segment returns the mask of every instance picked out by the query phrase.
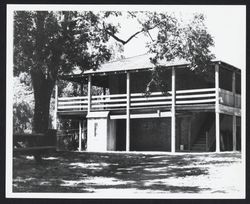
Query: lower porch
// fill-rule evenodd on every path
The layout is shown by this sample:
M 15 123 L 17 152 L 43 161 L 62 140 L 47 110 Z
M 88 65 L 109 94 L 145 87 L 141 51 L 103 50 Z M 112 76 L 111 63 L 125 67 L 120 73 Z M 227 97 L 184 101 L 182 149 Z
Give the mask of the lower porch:
M 126 147 L 129 141 L 129 151 L 160 151 L 171 152 L 172 136 L 171 124 L 172 116 L 171 111 L 167 109 L 157 110 L 137 110 L 131 111 L 130 120 L 130 136 L 128 142 L 126 134 L 127 128 L 126 113 L 122 111 L 111 111 L 93 112 L 89 113 L 85 112 L 72 115 L 60 115 L 60 120 L 75 120 L 74 128 L 75 146 L 79 151 L 128 151 Z M 216 150 L 216 120 L 214 106 L 208 106 L 203 110 L 193 106 L 193 110 L 185 109 L 176 107 L 175 128 L 175 152 L 212 152 Z M 220 151 L 237 151 L 241 150 L 240 117 L 226 114 L 224 110 L 220 114 L 220 139 L 219 143 L 220 147 Z M 63 137 L 59 137 L 58 141 L 62 141 Z

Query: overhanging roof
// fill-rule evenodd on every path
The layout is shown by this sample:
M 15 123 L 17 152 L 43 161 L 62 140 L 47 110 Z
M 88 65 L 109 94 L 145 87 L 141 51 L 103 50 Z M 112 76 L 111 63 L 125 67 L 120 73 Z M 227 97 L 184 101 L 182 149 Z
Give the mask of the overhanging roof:
M 121 73 L 137 71 L 149 70 L 153 68 L 154 64 L 150 62 L 150 57 L 152 57 L 152 55 L 148 54 L 142 54 L 144 55 L 140 55 L 123 59 L 115 61 L 108 62 L 101 65 L 98 69 L 94 70 L 89 70 L 82 72 L 78 70 L 74 70 L 71 74 L 60 76 L 61 79 L 66 80 L 78 82 L 86 83 L 87 79 L 86 77 L 89 75 L 105 75 L 113 73 Z M 159 62 L 159 65 L 167 69 L 170 68 L 174 67 L 178 68 L 182 68 L 186 67 L 189 63 L 188 62 L 184 60 L 164 61 L 163 60 Z M 231 65 L 216 59 L 217 60 L 213 60 L 213 63 L 220 63 L 224 67 L 231 70 L 236 70 L 234 71 L 240 72 L 240 69 L 237 68 Z
M 150 62 L 150 57 L 152 57 L 152 55 L 148 54 L 143 54 L 145 55 L 140 55 L 123 59 L 106 63 L 101 65 L 98 70 L 89 70 L 84 72 L 84 74 L 104 73 L 115 72 L 120 72 L 145 69 L 149 69 L 154 67 L 154 64 Z M 186 65 L 188 64 L 188 62 L 184 60 L 178 60 L 170 62 L 164 61 L 160 61 L 159 65 L 165 67 L 177 66 Z

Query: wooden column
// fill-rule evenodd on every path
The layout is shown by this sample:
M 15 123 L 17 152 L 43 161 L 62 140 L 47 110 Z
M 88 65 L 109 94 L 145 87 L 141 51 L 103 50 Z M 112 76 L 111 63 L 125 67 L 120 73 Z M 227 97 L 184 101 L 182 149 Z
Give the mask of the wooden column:
M 219 152 L 220 152 L 220 121 L 219 104 L 219 66 L 217 63 L 215 66 L 215 91 L 216 95 L 215 110 L 215 126 L 216 132 L 215 130 L 216 136 L 216 150 L 214 151 Z
M 79 145 L 78 150 L 81 151 L 82 149 L 82 121 L 80 118 L 79 123 Z
M 232 125 L 233 125 L 232 129 L 233 135 L 233 151 L 236 151 L 237 142 L 236 137 L 236 130 L 237 132 L 236 123 L 236 115 L 231 116 L 233 117 Z
M 130 149 L 130 73 L 128 72 L 127 71 L 126 87 L 127 99 L 126 103 L 127 101 L 126 112 L 126 151 L 129 151 Z
M 171 122 L 171 151 L 172 153 L 175 152 L 176 134 L 176 128 L 175 130 L 176 122 L 175 106 L 176 102 L 176 95 L 175 78 L 176 78 L 174 66 L 172 69 L 172 105 L 171 109 L 172 113 Z
M 233 117 L 232 126 L 233 143 L 233 151 L 236 151 L 236 144 L 237 146 L 236 142 L 237 144 L 236 137 L 236 115 L 231 116 Z M 232 75 L 232 88 L 233 96 L 234 104 L 234 108 L 236 105 L 235 95 L 236 93 L 236 77 L 235 73 L 236 75 L 235 70 Z
M 236 75 L 235 70 L 232 74 L 232 88 L 233 98 L 233 102 L 234 106 L 233 104 L 234 108 L 236 104 L 235 96 L 236 94 Z
M 91 97 L 92 83 L 92 78 L 90 74 L 88 77 L 88 113 L 91 112 Z
M 55 103 L 54 118 L 54 122 L 53 127 L 54 125 L 54 129 L 57 129 L 57 116 L 58 102 L 58 87 L 57 82 L 56 80 L 55 87 Z
M 83 122 L 80 118 L 79 120 L 79 139 L 78 150 L 81 151 L 82 149 L 82 122 Z M 81 82 L 80 87 L 80 95 L 83 96 L 83 85 Z M 83 109 L 82 107 L 81 110 Z

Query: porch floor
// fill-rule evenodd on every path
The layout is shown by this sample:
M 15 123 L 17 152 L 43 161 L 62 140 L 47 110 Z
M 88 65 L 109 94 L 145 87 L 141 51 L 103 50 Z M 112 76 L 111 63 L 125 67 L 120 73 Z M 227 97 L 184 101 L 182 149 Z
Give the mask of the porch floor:
M 176 105 L 176 110 L 178 115 L 178 112 L 198 112 L 203 111 L 201 112 L 208 111 L 214 111 L 215 109 L 215 104 L 198 104 L 194 105 Z M 139 108 L 130 108 L 131 113 L 137 114 L 144 113 L 154 113 L 158 111 L 156 110 L 165 111 L 171 111 L 171 106 L 153 106 L 155 107 Z M 85 110 L 75 110 L 69 111 L 71 110 L 63 111 L 58 111 L 58 115 L 63 117 L 72 116 L 82 116 L 87 115 L 87 109 Z M 122 114 L 126 114 L 126 108 L 118 108 L 114 109 L 94 109 L 92 110 L 93 112 L 110 111 L 111 114 L 117 115 Z

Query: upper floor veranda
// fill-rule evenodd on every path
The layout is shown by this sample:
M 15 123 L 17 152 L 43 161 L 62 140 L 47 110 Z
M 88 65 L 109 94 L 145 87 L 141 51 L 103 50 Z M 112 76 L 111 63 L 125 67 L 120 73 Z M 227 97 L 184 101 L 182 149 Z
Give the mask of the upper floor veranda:
M 161 78 L 167 81 L 168 89 L 167 94 L 163 94 L 159 88 L 155 86 L 151 87 L 151 94 L 146 96 L 145 91 L 148 83 L 152 78 L 152 69 L 155 66 L 150 62 L 148 54 L 138 56 L 104 64 L 98 70 L 90 70 L 83 73 L 77 73 L 61 76 L 60 79 L 76 83 L 78 83 L 82 92 L 79 96 L 69 97 L 57 97 L 56 109 L 59 115 L 74 115 L 85 114 L 92 112 L 107 110 L 113 113 L 113 118 L 119 118 L 126 117 L 125 113 L 129 110 L 133 115 L 130 117 L 137 117 L 136 114 L 145 112 L 152 117 L 161 115 L 167 117 L 174 107 L 177 112 L 190 111 L 219 111 L 223 113 L 240 116 L 241 102 L 241 70 L 226 63 L 218 60 L 212 61 L 209 73 L 197 73 L 189 68 L 189 64 L 185 62 L 169 62 L 161 64 Z M 92 86 L 101 87 L 101 90 L 98 95 L 93 95 Z M 85 96 L 83 89 L 87 90 Z

